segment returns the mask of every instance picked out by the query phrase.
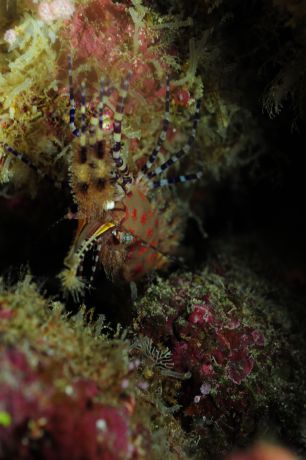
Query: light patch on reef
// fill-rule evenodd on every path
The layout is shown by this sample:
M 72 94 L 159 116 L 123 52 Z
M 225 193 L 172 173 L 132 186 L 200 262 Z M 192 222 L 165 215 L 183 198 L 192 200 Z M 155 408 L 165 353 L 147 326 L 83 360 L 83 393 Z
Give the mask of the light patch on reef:
M 4 41 L 6 41 L 9 45 L 13 45 L 16 42 L 17 38 L 17 34 L 15 30 L 13 29 L 8 29 L 5 33 L 3 39 L 4 37 Z
M 50 22 L 56 20 L 65 19 L 69 19 L 73 14 L 75 9 L 74 5 L 71 1 L 67 0 L 55 0 L 52 2 L 43 2 L 39 4 L 38 10 L 38 14 L 41 19 L 46 22 Z

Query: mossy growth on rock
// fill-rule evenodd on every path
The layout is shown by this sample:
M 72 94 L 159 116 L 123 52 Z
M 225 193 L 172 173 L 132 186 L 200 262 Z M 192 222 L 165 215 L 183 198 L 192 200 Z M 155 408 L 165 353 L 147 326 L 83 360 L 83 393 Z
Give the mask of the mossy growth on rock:
M 67 459 L 76 460 L 82 458 L 90 460 L 99 459 L 103 460 L 132 459 L 188 458 L 183 454 L 184 436 L 178 423 L 171 414 L 162 414 L 147 389 L 133 359 L 129 357 L 131 347 L 121 330 L 111 331 L 102 318 L 92 321 L 90 313 L 82 309 L 73 318 L 64 313 L 62 304 L 46 299 L 38 291 L 30 276 L 27 276 L 14 287 L 6 288 L 2 286 L 0 292 L 1 369 L 0 386 L 0 459 Z
M 171 353 L 172 364 L 171 372 L 191 377 L 180 381 L 179 385 L 164 385 L 164 398 L 181 407 L 176 415 L 192 439 L 198 436 L 197 455 L 201 458 L 214 458 L 226 453 L 236 446 L 244 446 L 253 439 L 270 434 L 290 443 L 299 444 L 297 436 L 302 415 L 299 409 L 305 402 L 303 391 L 305 379 L 302 348 L 303 342 L 288 311 L 288 299 L 281 288 L 256 273 L 243 258 L 239 259 L 229 245 L 222 244 L 218 257 L 213 256 L 204 269 L 193 272 L 179 272 L 171 274 L 168 279 L 160 278 L 148 288 L 146 295 L 137 302 L 134 328 L 150 339 L 156 348 L 167 346 Z M 294 311 L 294 301 L 290 299 L 291 311 Z

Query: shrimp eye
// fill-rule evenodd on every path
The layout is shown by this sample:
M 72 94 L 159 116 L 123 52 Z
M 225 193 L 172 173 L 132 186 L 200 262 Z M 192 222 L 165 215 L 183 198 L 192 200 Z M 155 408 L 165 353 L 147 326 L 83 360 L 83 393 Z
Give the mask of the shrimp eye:
M 112 233 L 114 238 L 118 243 L 125 244 L 131 244 L 134 240 L 134 236 L 130 233 L 114 230 Z
M 118 232 L 117 230 L 113 230 L 112 233 L 113 244 L 114 243 L 116 245 L 120 244 L 120 242 Z

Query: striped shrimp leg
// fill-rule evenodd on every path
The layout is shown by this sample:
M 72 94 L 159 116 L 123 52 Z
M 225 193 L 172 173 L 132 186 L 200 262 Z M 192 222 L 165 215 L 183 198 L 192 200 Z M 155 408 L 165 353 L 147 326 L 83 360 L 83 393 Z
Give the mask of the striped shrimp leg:
M 129 177 L 129 172 L 128 167 L 124 159 L 122 158 L 121 153 L 122 124 L 125 102 L 126 102 L 129 84 L 133 72 L 129 71 L 126 77 L 123 81 L 120 88 L 119 93 L 119 97 L 114 116 L 114 132 L 113 136 L 114 140 L 114 145 L 112 149 L 112 156 L 114 160 L 115 164 L 120 176 L 124 176 Z
M 84 80 L 81 84 L 81 124 L 80 145 L 81 145 L 80 152 L 80 163 L 84 164 L 87 160 L 87 144 L 86 123 L 86 88 Z
M 150 181 L 150 188 L 152 189 L 156 189 L 162 187 L 174 185 L 178 183 L 185 183 L 187 182 L 199 180 L 202 176 L 202 172 L 198 172 L 196 173 L 192 173 L 184 175 L 177 176 L 175 177 L 163 179 L 156 181 Z
M 95 275 L 99 264 L 100 253 L 102 246 L 102 239 L 98 239 L 97 242 L 96 246 L 94 250 L 93 258 L 91 268 L 91 272 L 89 282 L 90 286 L 92 286 L 94 282 Z
M 73 80 L 72 58 L 70 54 L 68 57 L 68 70 L 69 92 L 69 99 L 70 103 L 69 118 L 69 126 L 71 131 L 73 135 L 78 137 L 80 134 L 79 130 L 76 126 L 75 123 L 75 118 L 76 108 L 74 95 Z
M 105 89 L 105 82 L 103 78 L 101 78 L 100 81 L 100 99 L 98 107 L 98 119 L 97 140 L 96 138 L 97 144 L 96 143 L 97 158 L 101 160 L 104 156 L 103 130 L 103 113 L 105 105 L 107 101 L 107 93 Z
M 162 130 L 158 139 L 157 143 L 150 156 L 148 160 L 142 169 L 142 174 L 146 174 L 153 165 L 155 161 L 166 138 L 170 120 L 170 80 L 167 76 L 166 85 L 166 90 L 165 107 Z
M 10 146 L 6 143 L 4 143 L 3 146 L 5 152 L 10 154 L 25 164 L 37 174 L 41 176 L 43 178 L 48 177 L 36 166 L 28 156 L 16 150 Z
M 148 173 L 147 176 L 150 179 L 158 175 L 159 175 L 165 171 L 184 156 L 188 154 L 194 142 L 196 134 L 196 130 L 199 122 L 200 116 L 200 112 L 201 100 L 197 100 L 196 105 L 193 121 L 191 133 L 186 144 L 177 152 L 171 156 L 168 160 L 158 167 L 153 171 Z
M 62 185 L 65 185 L 65 183 L 61 184 L 44 172 L 37 166 L 33 163 L 31 159 L 25 154 L 18 151 L 10 146 L 6 143 L 5 143 L 3 144 L 2 144 L 5 152 L 12 155 L 19 160 L 29 167 L 32 170 L 43 179 L 47 181 L 54 186 L 58 187 L 56 188 L 61 188 Z

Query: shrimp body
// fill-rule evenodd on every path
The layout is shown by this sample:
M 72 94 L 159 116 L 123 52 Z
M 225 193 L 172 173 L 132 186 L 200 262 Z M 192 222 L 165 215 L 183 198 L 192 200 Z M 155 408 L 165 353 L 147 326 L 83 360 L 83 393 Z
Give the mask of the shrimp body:
M 199 117 L 201 101 L 196 100 L 191 132 L 185 145 L 161 164 L 160 151 L 167 136 L 170 119 L 170 80 L 166 81 L 165 107 L 161 132 L 153 151 L 144 157 L 144 165 L 140 168 L 127 153 L 122 154 L 122 126 L 125 105 L 132 73 L 128 72 L 116 94 L 116 106 L 112 110 L 108 103 L 109 92 L 104 78 L 100 80 L 99 102 L 96 108 L 90 110 L 86 100 L 86 84 L 81 82 L 80 105 L 77 110 L 74 96 L 72 62 L 69 57 L 69 98 L 70 102 L 69 119 L 70 130 L 73 135 L 69 172 L 71 189 L 77 209 L 73 217 L 79 220 L 74 240 L 64 262 L 65 268 L 59 275 L 65 291 L 70 291 L 77 300 L 87 284 L 83 274 L 83 265 L 86 254 L 91 250 L 95 252 L 89 284 L 93 281 L 97 265 L 102 264 L 109 278 L 132 282 L 155 270 L 167 266 L 181 239 L 184 218 L 180 215 L 178 203 L 167 201 L 161 192 L 155 193 L 156 189 L 199 179 L 201 172 L 164 178 L 160 178 L 170 167 L 188 153 L 195 139 Z M 26 157 L 8 145 L 4 145 L 6 152 L 14 155 L 34 169 L 38 169 Z M 112 111 L 112 130 L 106 125 L 104 117 Z

